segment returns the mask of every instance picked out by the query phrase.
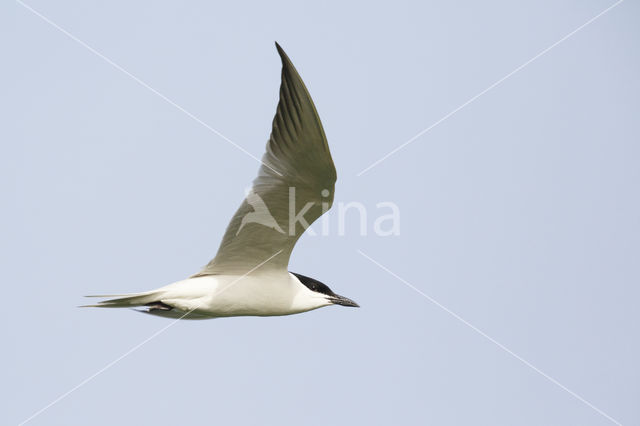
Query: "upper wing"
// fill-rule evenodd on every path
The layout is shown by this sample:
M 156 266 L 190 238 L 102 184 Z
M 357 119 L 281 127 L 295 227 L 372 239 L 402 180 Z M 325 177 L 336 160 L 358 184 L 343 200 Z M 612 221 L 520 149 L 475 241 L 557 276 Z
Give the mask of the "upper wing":
M 309 225 L 330 208 L 333 201 L 336 172 L 324 132 L 313 102 L 301 78 L 283 49 L 275 43 L 283 64 L 279 101 L 270 136 L 258 175 L 249 194 L 235 214 L 228 226 L 216 256 L 197 276 L 215 274 L 245 274 L 264 261 L 271 259 L 260 269 L 273 268 L 286 269 L 295 243 Z

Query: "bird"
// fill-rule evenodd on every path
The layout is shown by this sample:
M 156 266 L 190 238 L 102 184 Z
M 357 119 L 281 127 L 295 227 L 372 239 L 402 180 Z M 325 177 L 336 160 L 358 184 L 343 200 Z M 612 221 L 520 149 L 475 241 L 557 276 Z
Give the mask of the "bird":
M 276 48 L 282 63 L 281 79 L 278 103 L 270 134 L 257 176 L 243 201 L 228 225 L 215 256 L 202 270 L 186 279 L 149 291 L 137 293 L 88 296 L 107 299 L 84 307 L 117 308 L 130 308 L 147 314 L 174 319 L 205 319 L 241 316 L 281 316 L 301 313 L 332 305 L 360 307 L 355 301 L 335 293 L 321 281 L 288 270 L 289 259 L 296 242 L 310 225 L 330 208 L 333 202 L 337 174 L 323 127 L 310 94 L 295 67 L 281 46 L 276 42 Z

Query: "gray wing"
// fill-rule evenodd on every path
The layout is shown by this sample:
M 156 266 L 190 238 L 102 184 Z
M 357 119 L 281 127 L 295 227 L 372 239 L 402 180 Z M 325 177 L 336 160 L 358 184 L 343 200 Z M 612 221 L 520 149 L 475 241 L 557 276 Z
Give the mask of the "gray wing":
M 322 125 L 312 100 L 301 78 L 283 49 L 276 43 L 277 50 L 282 60 L 282 72 L 279 101 L 270 136 L 258 175 L 249 194 L 231 220 L 216 255 L 197 276 L 216 274 L 244 274 L 274 255 L 274 257 L 259 269 L 286 269 L 293 247 L 308 226 L 329 209 L 333 201 L 336 172 Z M 295 220 L 297 215 L 305 220 Z M 262 202 L 256 200 L 256 195 Z

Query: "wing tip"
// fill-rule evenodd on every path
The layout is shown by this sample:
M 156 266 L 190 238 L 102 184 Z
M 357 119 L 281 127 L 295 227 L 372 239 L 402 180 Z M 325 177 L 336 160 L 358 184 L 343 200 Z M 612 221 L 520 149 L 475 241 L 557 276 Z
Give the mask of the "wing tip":
M 275 40 L 275 45 L 282 62 L 284 68 L 295 69 L 291 60 L 286 53 L 279 43 Z

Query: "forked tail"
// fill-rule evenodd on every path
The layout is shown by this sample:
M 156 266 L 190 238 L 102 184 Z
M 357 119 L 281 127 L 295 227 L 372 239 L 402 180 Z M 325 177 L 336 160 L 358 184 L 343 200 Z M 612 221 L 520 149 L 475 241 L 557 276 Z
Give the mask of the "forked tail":
M 109 298 L 96 304 L 83 305 L 79 307 L 121 308 L 132 308 L 139 312 L 167 318 L 195 320 L 198 319 L 208 319 L 213 318 L 209 315 L 203 314 L 187 310 L 177 308 L 161 301 L 166 294 L 160 290 L 153 291 L 144 293 L 113 295 L 92 295 L 87 297 Z M 134 309 L 140 307 L 144 309 Z
M 110 298 L 99 302 L 97 304 L 83 305 L 80 307 L 122 308 L 131 308 L 135 307 L 146 306 L 152 309 L 162 309 L 166 310 L 171 309 L 171 307 L 160 302 L 161 297 L 158 291 L 150 291 L 152 292 L 116 295 L 91 295 L 85 297 Z

